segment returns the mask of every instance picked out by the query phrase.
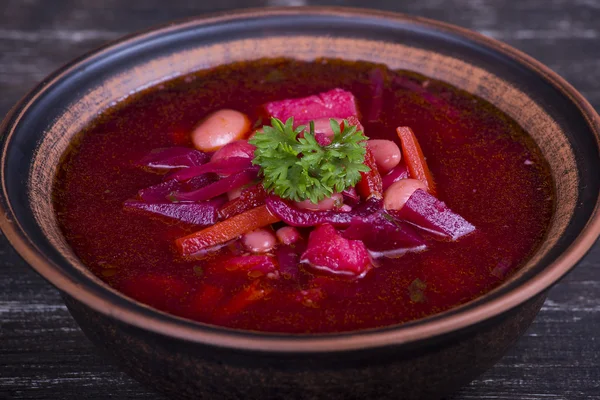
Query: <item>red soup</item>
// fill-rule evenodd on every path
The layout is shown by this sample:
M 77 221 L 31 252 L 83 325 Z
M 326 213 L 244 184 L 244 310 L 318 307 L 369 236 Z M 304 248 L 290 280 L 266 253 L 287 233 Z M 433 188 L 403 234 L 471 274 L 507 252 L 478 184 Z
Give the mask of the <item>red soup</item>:
M 140 92 L 105 112 L 79 136 L 64 157 L 56 179 L 54 201 L 61 230 L 79 258 L 103 281 L 126 295 L 165 312 L 206 323 L 251 330 L 294 333 L 350 331 L 402 323 L 435 314 L 472 300 L 498 286 L 526 262 L 544 237 L 553 211 L 553 186 L 548 166 L 532 139 L 513 120 L 483 100 L 438 81 L 366 62 L 262 60 L 224 66 L 176 79 Z

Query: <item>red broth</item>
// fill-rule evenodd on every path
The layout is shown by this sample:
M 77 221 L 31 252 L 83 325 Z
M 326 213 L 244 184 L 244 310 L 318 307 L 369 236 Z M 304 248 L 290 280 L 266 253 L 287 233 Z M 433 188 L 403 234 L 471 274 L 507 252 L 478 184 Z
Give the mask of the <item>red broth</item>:
M 102 280 L 132 298 L 178 316 L 233 328 L 272 332 L 313 333 L 349 331 L 397 324 L 435 314 L 472 300 L 498 286 L 523 265 L 544 238 L 553 210 L 553 185 L 549 169 L 538 148 L 517 123 L 485 101 L 439 82 L 409 72 L 393 71 L 372 63 L 323 60 L 314 63 L 285 60 L 265 60 L 224 66 L 182 77 L 140 92 L 101 114 L 93 124 L 83 131 L 65 155 L 57 175 L 53 196 L 60 227 L 78 257 Z M 240 110 L 256 122 L 260 105 L 270 101 L 306 96 L 339 87 L 356 95 L 367 137 L 396 140 L 395 127 L 410 126 L 416 134 L 436 182 L 438 197 L 478 229 L 456 242 L 428 241 L 428 251 L 408 254 L 396 259 L 379 258 L 376 267 L 362 279 L 351 280 L 322 276 L 300 266 L 297 277 L 273 280 L 265 296 L 239 312 L 231 301 L 254 282 L 246 273 L 224 269 L 227 248 L 203 260 L 184 260 L 177 255 L 173 241 L 200 229 L 123 211 L 123 201 L 135 197 L 138 190 L 159 183 L 163 177 L 138 168 L 133 164 L 153 149 L 189 144 L 189 134 L 197 122 L 209 113 L 222 108 Z M 373 90 L 373 78 L 384 80 L 383 90 Z

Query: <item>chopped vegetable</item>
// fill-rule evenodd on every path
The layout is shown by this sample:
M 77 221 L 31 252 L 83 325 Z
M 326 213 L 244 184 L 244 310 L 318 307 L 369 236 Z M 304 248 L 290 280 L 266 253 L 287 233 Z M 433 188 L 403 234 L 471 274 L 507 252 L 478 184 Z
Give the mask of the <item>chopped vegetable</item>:
M 382 179 L 377 169 L 375 159 L 371 151 L 367 148 L 364 161 L 369 170 L 361 172 L 361 180 L 356 184 L 356 189 L 360 196 L 365 199 L 369 199 L 373 198 L 378 199 L 382 199 L 383 193 Z
M 398 218 L 409 222 L 429 232 L 456 240 L 463 236 L 473 232 L 476 228 L 459 215 L 450 210 L 445 204 L 423 190 L 418 189 L 413 193 L 403 207 L 399 210 L 390 211 L 390 214 Z
M 302 242 L 293 246 L 289 245 L 281 245 L 276 248 L 275 252 L 278 262 L 281 275 L 284 279 L 292 280 L 295 282 L 301 283 L 302 275 L 298 267 L 301 255 L 305 249 L 305 244 Z
M 260 166 L 264 176 L 263 185 L 267 191 L 271 191 L 283 198 L 298 201 L 309 199 L 314 203 L 354 185 L 360 180 L 361 174 L 368 171 L 369 167 L 363 164 L 365 157 L 365 135 L 354 126 L 344 123 L 343 131 L 335 120 L 331 120 L 331 127 L 335 134 L 332 143 L 322 147 L 315 139 L 312 124 L 309 132 L 304 132 L 303 138 L 298 135 L 304 131 L 304 126 L 293 129 L 293 118 L 288 119 L 284 125 L 280 120 L 273 118 L 271 127 L 265 125 L 249 142 L 257 147 L 253 163 Z
M 416 137 L 413 132 L 409 127 L 397 127 L 397 133 L 401 143 L 402 151 L 406 165 L 412 178 L 420 180 L 426 184 L 428 192 L 435 196 L 436 193 L 434 180 L 428 167 L 424 156 Z
M 303 98 L 297 98 L 271 102 L 264 105 L 265 110 L 268 116 L 282 120 L 293 118 L 298 122 L 305 122 L 322 118 L 338 118 L 342 119 L 358 115 L 358 110 L 356 106 L 356 101 L 352 93 L 341 89 L 332 89 L 334 90 Z
M 217 161 L 221 159 L 228 159 L 233 157 L 250 158 L 254 157 L 255 146 L 251 145 L 245 140 L 238 140 L 227 144 L 213 154 L 211 158 L 211 162 Z
M 202 165 L 209 161 L 210 157 L 208 154 L 186 147 L 172 147 L 168 148 L 156 149 L 152 151 L 137 163 L 140 166 L 152 169 L 163 170 L 178 169 Z
M 224 200 L 219 198 L 216 198 L 209 201 L 198 203 L 149 203 L 133 200 L 125 201 L 123 206 L 125 210 L 141 212 L 158 216 L 192 225 L 206 226 L 214 224 L 218 219 L 218 210 Z
M 172 192 L 180 190 L 191 191 L 199 189 L 208 185 L 216 181 L 216 178 L 214 174 L 208 173 L 193 178 L 185 182 L 180 182 L 173 179 L 165 181 L 156 185 L 143 189 L 138 192 L 138 198 L 147 203 L 168 203 L 171 201 L 167 198 Z
M 378 199 L 373 198 L 358 206 L 350 212 L 338 211 L 313 211 L 303 210 L 298 208 L 276 196 L 271 195 L 266 198 L 266 205 L 270 211 L 291 226 L 302 227 L 307 227 L 327 223 L 331 224 L 338 227 L 344 227 L 349 225 L 353 217 L 360 216 L 366 216 L 382 208 L 382 201 Z
M 401 161 L 399 164 L 382 177 L 383 187 L 384 191 L 390 186 L 394 183 L 400 180 L 409 178 L 409 173 L 405 163 Z
M 351 224 L 346 230 L 342 232 L 342 236 L 347 239 L 361 240 L 370 251 L 377 252 L 372 254 L 392 257 L 399 256 L 410 251 L 423 251 L 426 247 L 426 243 L 416 231 L 408 223 L 396 220 L 384 211 L 383 210 L 365 217 L 359 217 L 353 218 Z
M 245 233 L 274 223 L 280 220 L 271 213 L 267 207 L 263 205 L 255 208 L 213 225 L 207 228 L 176 240 L 176 244 L 181 255 L 185 257 L 196 255 L 213 247 L 221 245 L 244 234 Z
M 301 255 L 301 262 L 307 263 L 313 268 L 335 274 L 346 275 L 356 277 L 363 277 L 372 267 L 372 263 L 368 251 L 363 242 L 356 240 L 349 240 L 342 237 L 331 224 L 323 224 L 315 228 L 310 234 L 306 251 Z
M 267 195 L 262 185 L 260 184 L 243 189 L 240 196 L 224 204 L 219 211 L 219 215 L 221 220 L 227 219 L 248 210 L 264 204 Z
M 342 192 L 344 203 L 353 206 L 359 203 L 360 199 L 354 187 L 349 187 Z
M 203 165 L 180 170 L 166 176 L 169 179 L 174 179 L 180 181 L 186 181 L 197 176 L 209 173 L 216 173 L 222 175 L 228 175 L 241 172 L 246 169 L 252 166 L 252 162 L 250 158 L 244 157 L 232 157 L 228 158 L 224 158 L 209 162 Z
M 213 183 L 196 190 L 189 192 L 174 192 L 169 196 L 172 201 L 181 202 L 192 202 L 208 200 L 237 188 L 241 187 L 251 182 L 257 178 L 259 168 L 251 167 L 243 171 L 223 178 Z

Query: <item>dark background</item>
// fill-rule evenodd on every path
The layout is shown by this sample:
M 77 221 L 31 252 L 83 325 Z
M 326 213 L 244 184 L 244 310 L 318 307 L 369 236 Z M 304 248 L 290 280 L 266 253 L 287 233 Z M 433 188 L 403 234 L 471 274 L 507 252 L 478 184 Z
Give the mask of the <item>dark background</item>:
M 0 0 L 0 116 L 4 115 L 15 102 L 46 75 L 67 61 L 108 41 L 129 33 L 171 20 L 242 7 L 297 5 L 326 5 L 365 6 L 433 18 L 466 27 L 503 41 L 535 57 L 563 76 L 581 92 L 596 109 L 600 110 L 600 0 L 420 0 L 406 1 L 384 0 L 321 1 L 313 0 L 198 0 L 194 1 L 172 0 Z M 99 354 L 74 323 L 55 289 L 29 269 L 10 247 L 4 238 L 0 236 L 0 399 L 161 399 L 120 372 Z M 598 243 L 578 268 L 552 290 L 542 310 L 530 329 L 512 350 L 492 369 L 458 393 L 451 399 L 600 399 L 600 284 L 600 244 Z

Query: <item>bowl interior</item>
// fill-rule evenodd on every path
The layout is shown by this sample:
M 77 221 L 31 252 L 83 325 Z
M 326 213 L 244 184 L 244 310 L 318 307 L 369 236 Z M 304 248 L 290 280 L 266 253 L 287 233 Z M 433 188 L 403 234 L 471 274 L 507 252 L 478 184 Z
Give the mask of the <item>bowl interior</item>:
M 56 285 L 81 300 L 86 292 L 93 308 L 116 315 L 124 308 L 138 314 L 152 315 L 171 324 L 187 324 L 196 329 L 218 330 L 159 313 L 125 298 L 100 281 L 79 261 L 65 241 L 57 225 L 51 201 L 52 184 L 57 164 L 72 138 L 102 111 L 136 91 L 180 75 L 226 63 L 269 57 L 289 57 L 302 60 L 312 60 L 322 57 L 362 60 L 386 64 L 393 69 L 411 70 L 449 83 L 485 99 L 509 115 L 528 131 L 550 163 L 556 189 L 556 208 L 547 239 L 522 270 L 495 291 L 467 305 L 433 318 L 449 318 L 487 302 L 498 301 L 551 266 L 572 245 L 591 218 L 596 217 L 599 189 L 598 122 L 562 82 L 522 55 L 492 41 L 445 25 L 385 14 L 338 10 L 279 10 L 241 13 L 230 17 L 213 17 L 168 27 L 127 39 L 71 64 L 48 79 L 19 105 L 5 124 L 2 171 L 4 204 L 12 226 L 23 240 L 16 247 L 33 266 Z M 554 281 L 569 270 L 574 262 L 563 263 Z M 574 261 L 584 255 L 580 250 Z

